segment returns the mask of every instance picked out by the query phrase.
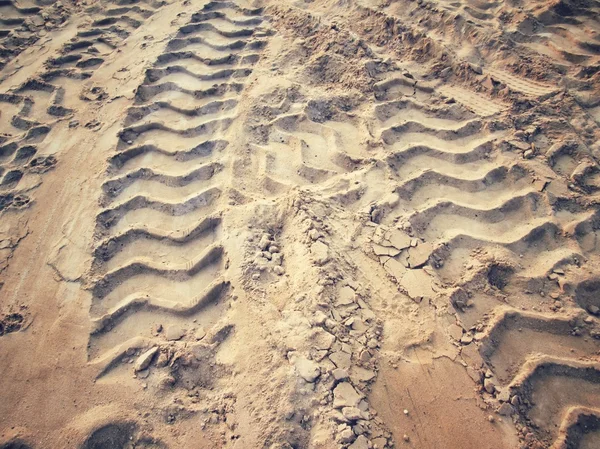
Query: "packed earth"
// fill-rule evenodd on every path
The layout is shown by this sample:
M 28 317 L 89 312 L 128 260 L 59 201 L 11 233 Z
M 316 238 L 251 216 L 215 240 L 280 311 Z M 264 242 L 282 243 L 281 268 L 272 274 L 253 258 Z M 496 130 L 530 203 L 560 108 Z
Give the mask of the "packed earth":
M 0 0 L 0 449 L 600 449 L 600 0 Z

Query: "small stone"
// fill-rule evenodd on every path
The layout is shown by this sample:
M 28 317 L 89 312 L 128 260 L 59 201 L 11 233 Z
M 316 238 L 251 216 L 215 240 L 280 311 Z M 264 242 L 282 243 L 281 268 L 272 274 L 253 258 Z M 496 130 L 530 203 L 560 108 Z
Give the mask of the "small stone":
M 339 368 L 337 368 L 332 371 L 333 378 L 337 381 L 341 381 L 347 379 L 349 375 L 348 374 L 347 370 Z
M 356 407 L 344 407 L 342 410 L 342 415 L 343 413 L 344 417 L 351 421 L 356 421 L 363 418 L 363 416 L 361 410 Z
M 589 305 L 587 309 L 592 315 L 598 315 L 600 311 L 600 308 L 594 305 Z
M 337 305 L 349 305 L 354 303 L 355 299 L 355 294 L 354 290 L 350 287 L 346 286 L 341 288 L 339 294 L 337 302 Z
M 502 404 L 498 410 L 498 414 L 502 416 L 508 416 L 512 415 L 514 412 L 513 406 L 506 402 Z
M 387 443 L 387 442 L 386 438 L 380 437 L 381 438 L 376 438 L 372 440 L 374 449 L 383 449 L 386 447 Z
M 473 340 L 473 336 L 469 334 L 466 334 L 462 336 L 460 340 L 461 344 L 465 345 L 469 345 Z
M 473 72 L 480 75 L 483 74 L 483 70 L 481 66 L 477 65 L 478 64 L 469 63 L 469 66 Z
M 534 157 L 534 151 L 530 149 L 524 151 L 523 156 L 525 159 L 530 159 Z
M 320 373 L 320 369 L 318 365 L 313 361 L 307 359 L 303 357 L 298 357 L 295 362 L 295 366 L 298 373 L 306 382 L 312 383 L 319 377 Z
M 588 316 L 584 319 L 584 322 L 587 324 L 591 324 L 595 321 L 594 320 L 592 317 Z
M 339 423 L 347 423 L 348 421 L 339 410 L 334 410 L 330 412 L 330 415 L 333 420 Z M 323 405 L 327 404 L 326 403 L 322 404 Z
M 321 311 L 316 311 L 313 320 L 314 324 L 319 325 L 324 325 L 327 319 L 327 315 Z
M 341 443 L 350 443 L 354 441 L 355 437 L 355 435 L 351 428 L 347 426 L 345 426 L 344 430 L 341 431 L 338 435 L 338 441 Z
M 349 449 L 369 449 L 369 441 L 364 435 L 360 435 L 355 441 L 352 445 L 349 446 Z
M 409 412 L 407 409 L 404 409 L 403 411 L 404 415 L 408 416 Z
M 425 243 L 420 243 L 415 247 L 411 247 L 408 251 L 410 268 L 416 268 L 420 267 L 428 262 L 430 256 L 434 248 L 432 243 L 427 242 Z
M 487 377 L 484 381 L 484 388 L 489 394 L 493 394 L 495 390 L 495 384 L 492 379 L 488 378 Z
M 410 441 L 410 437 L 406 434 L 403 435 L 403 439 L 405 442 L 409 442 Z
M 313 256 L 314 260 L 317 265 L 324 265 L 329 259 L 329 253 L 327 245 L 321 241 L 317 241 L 312 244 L 310 250 Z
M 259 249 L 260 247 L 261 251 L 265 251 L 269 246 L 271 242 L 269 238 L 266 234 L 264 234 L 259 242 Z
M 273 272 L 279 276 L 282 276 L 285 272 L 284 268 L 281 268 L 283 267 L 276 265 L 278 266 L 273 267 Z
M 203 339 L 206 335 L 206 332 L 203 327 L 199 327 L 195 332 L 195 337 L 197 341 L 199 341 Z
M 520 399 L 518 395 L 513 395 L 510 401 L 511 405 L 516 406 L 518 406 L 520 402 Z
M 488 415 L 488 420 L 490 423 L 494 423 L 495 421 L 495 419 L 493 415 Z
M 453 324 L 448 327 L 449 335 L 455 340 L 460 341 L 463 335 L 463 331 L 462 327 L 456 324 Z
M 151 363 L 159 348 L 155 346 L 142 354 L 136 361 L 134 368 L 135 372 L 138 372 L 147 369 Z
M 156 367 L 161 368 L 167 366 L 170 360 L 170 358 L 168 352 L 164 351 L 162 351 L 159 355 L 156 362 Z
M 399 230 L 395 229 L 390 231 L 389 240 L 392 246 L 399 250 L 407 248 L 411 246 L 411 238 L 406 234 Z
M 336 351 L 329 355 L 329 359 L 335 364 L 337 368 L 340 368 L 346 370 L 350 369 L 351 363 L 351 355 L 345 352 L 340 351 Z
M 165 336 L 168 341 L 175 341 L 180 340 L 185 334 L 185 330 L 180 326 L 176 325 L 172 325 L 167 328 L 165 332 Z
M 350 375 L 351 379 L 356 382 L 368 382 L 375 378 L 375 372 L 371 370 L 366 369 L 359 366 L 353 366 L 351 370 Z
M 275 254 L 273 253 L 278 253 L 280 252 L 280 248 L 279 247 L 275 245 L 271 245 L 269 248 L 269 252 Z
M 320 233 L 315 229 L 311 229 L 308 234 L 310 238 L 314 241 L 318 240 L 321 236 L 322 237 L 321 233 Z
M 346 382 L 340 382 L 334 390 L 334 399 L 333 404 L 334 408 L 353 407 L 357 407 L 362 397 L 354 388 L 350 383 Z

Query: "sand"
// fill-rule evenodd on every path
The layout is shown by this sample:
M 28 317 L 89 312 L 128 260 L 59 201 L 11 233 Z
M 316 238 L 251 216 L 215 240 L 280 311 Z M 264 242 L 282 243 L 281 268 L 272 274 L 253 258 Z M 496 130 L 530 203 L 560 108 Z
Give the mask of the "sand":
M 0 449 L 84 448 L 429 449 L 591 449 L 600 447 L 600 165 L 600 4 L 594 0 L 510 1 L 382 0 L 214 0 L 0 0 Z

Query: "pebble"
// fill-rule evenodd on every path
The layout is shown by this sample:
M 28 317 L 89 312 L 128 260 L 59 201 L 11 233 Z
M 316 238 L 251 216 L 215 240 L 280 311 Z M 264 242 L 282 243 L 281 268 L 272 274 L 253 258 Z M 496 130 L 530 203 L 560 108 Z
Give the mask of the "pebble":
M 311 239 L 315 241 L 319 239 L 322 235 L 315 229 L 311 229 L 308 234 Z
M 347 379 L 349 375 L 347 370 L 339 368 L 337 368 L 332 371 L 333 378 L 337 381 L 341 381 Z
M 339 368 L 347 370 L 351 367 L 351 355 L 345 352 L 337 351 L 329 355 L 329 359 Z
M 353 444 L 349 446 L 349 449 L 369 449 L 369 441 L 364 435 L 360 435 L 354 442 Z
M 362 397 L 354 388 L 350 383 L 346 382 L 340 382 L 334 390 L 334 399 L 333 404 L 334 408 L 353 407 L 357 407 Z
M 506 402 L 502 404 L 498 410 L 498 414 L 502 416 L 508 416 L 512 415 L 514 412 L 513 406 Z
M 273 272 L 278 275 L 280 276 L 284 274 L 285 272 L 285 271 L 281 266 L 277 265 L 278 266 L 273 267 Z
M 339 294 L 337 302 L 338 305 L 349 305 L 354 303 L 355 299 L 355 293 L 353 289 L 348 286 L 346 286 L 341 288 Z
M 465 334 L 465 335 L 461 337 L 460 342 L 465 345 L 470 345 L 468 344 L 472 343 L 473 339 L 472 335 L 468 334 Z
M 587 308 L 589 312 L 590 313 L 594 315 L 598 315 L 599 311 L 600 313 L 600 308 L 594 305 L 591 305 Z
M 267 235 L 263 235 L 261 238 L 261 240 L 259 242 L 259 248 L 263 251 L 265 251 L 269 246 L 271 242 L 268 236 Z
M 345 407 L 342 409 L 342 413 L 344 417 L 351 421 L 356 421 L 363 418 L 363 414 L 362 414 L 361 410 L 356 407 Z
M 324 243 L 320 241 L 316 241 L 316 242 L 312 244 L 310 250 L 317 265 L 324 265 L 329 259 L 328 246 Z
M 299 375 L 307 382 L 312 383 L 320 376 L 320 369 L 317 363 L 314 362 L 303 357 L 298 357 L 295 362 L 296 369 Z
M 161 368 L 167 366 L 169 362 L 170 358 L 167 352 L 161 352 L 158 357 L 156 363 L 156 367 Z
M 325 324 L 326 320 L 327 320 L 327 316 L 324 312 L 320 311 L 316 311 L 314 315 L 314 317 L 313 321 L 315 325 L 321 325 Z
M 158 351 L 158 347 L 155 346 L 142 354 L 136 361 L 134 368 L 135 372 L 143 371 L 147 369 Z
M 344 430 L 341 431 L 338 435 L 338 440 L 342 443 L 350 443 L 355 440 L 355 435 L 351 428 L 347 426 L 345 426 Z
M 185 330 L 180 326 L 176 325 L 172 325 L 167 328 L 165 332 L 165 336 L 168 341 L 175 341 L 180 340 L 185 334 Z
M 206 335 L 206 330 L 205 332 L 204 328 L 200 327 L 195 332 L 195 337 L 197 341 L 199 341 L 203 339 Z
M 409 442 L 410 441 L 410 437 L 406 434 L 403 435 L 403 439 L 405 442 Z

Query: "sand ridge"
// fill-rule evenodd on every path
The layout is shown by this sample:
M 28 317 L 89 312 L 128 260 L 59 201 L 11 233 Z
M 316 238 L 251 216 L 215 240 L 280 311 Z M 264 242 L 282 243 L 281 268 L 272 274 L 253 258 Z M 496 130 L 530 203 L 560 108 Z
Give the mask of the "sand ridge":
M 97 1 L 0 0 L 0 358 L 3 364 L 0 439 L 1 448 L 350 448 L 592 448 L 598 446 L 600 413 L 598 225 L 598 6 L 595 1 L 502 2 L 423 0 L 286 2 L 227 0 L 125 0 Z

